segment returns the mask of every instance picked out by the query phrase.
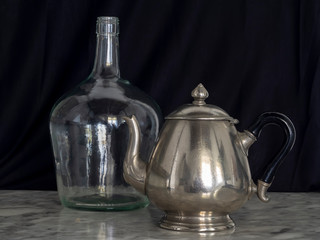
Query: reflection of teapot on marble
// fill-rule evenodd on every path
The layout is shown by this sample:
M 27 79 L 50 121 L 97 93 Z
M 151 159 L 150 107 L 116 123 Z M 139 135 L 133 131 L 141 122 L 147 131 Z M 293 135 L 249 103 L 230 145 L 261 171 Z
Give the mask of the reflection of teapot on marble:
M 124 164 L 124 179 L 139 191 L 147 195 L 151 202 L 159 208 L 165 211 L 166 215 L 162 218 L 160 226 L 167 229 L 189 231 L 220 231 L 234 229 L 234 224 L 228 214 L 239 208 L 256 192 L 259 198 L 265 203 L 269 200 L 265 193 L 271 184 L 277 169 L 286 155 L 294 145 L 295 137 L 295 130 L 291 121 L 283 114 L 272 112 L 263 113 L 253 125 L 243 132 L 238 132 L 234 126 L 238 121 L 216 106 L 204 103 L 209 94 L 201 83 L 191 92 L 194 99 L 193 104 L 183 105 L 167 117 L 149 163 L 146 165 L 139 157 L 140 128 L 134 116 L 124 118 L 128 125 L 130 133 L 129 146 Z M 281 150 L 268 167 L 256 186 L 251 179 L 247 156 L 249 147 L 255 142 L 263 127 L 269 124 L 275 124 L 281 127 L 286 135 L 286 140 Z

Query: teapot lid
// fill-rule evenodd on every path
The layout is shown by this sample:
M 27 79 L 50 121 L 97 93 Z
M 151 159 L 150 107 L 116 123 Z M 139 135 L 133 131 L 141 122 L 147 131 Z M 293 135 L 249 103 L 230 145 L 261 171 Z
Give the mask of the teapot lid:
M 224 121 L 228 121 L 234 124 L 238 123 L 238 120 L 233 118 L 226 112 L 222 109 L 214 105 L 208 104 L 205 103 L 205 99 L 209 96 L 208 92 L 201 83 L 191 92 L 191 96 L 195 99 L 191 104 L 186 104 L 181 106 L 176 110 L 167 116 L 165 119 L 186 120 L 209 120 Z

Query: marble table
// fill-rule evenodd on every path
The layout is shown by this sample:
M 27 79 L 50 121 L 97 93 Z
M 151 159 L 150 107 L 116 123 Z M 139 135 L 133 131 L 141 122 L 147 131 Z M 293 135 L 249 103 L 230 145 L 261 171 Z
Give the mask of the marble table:
M 188 239 L 234 239 L 238 240 L 247 239 L 320 239 L 320 193 L 270 193 L 272 200 L 266 204 L 261 202 L 255 197 L 239 210 L 231 215 L 236 224 L 236 229 L 233 234 L 218 236 L 208 233 L 177 232 L 158 228 L 158 222 L 163 213 L 153 206 L 137 210 L 122 212 L 100 212 L 82 211 L 64 208 L 60 205 L 57 192 L 43 191 L 7 191 L 1 190 L 0 195 L 0 240 L 13 239 L 44 239 L 48 240 L 55 239 L 88 239 L 92 240 L 97 239 Z

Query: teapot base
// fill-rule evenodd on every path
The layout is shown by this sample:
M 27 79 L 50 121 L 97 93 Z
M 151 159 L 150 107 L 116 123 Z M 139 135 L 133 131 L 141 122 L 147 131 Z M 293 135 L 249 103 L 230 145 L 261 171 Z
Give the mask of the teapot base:
M 229 215 L 215 216 L 190 216 L 172 215 L 168 214 L 161 218 L 160 227 L 165 229 L 178 231 L 201 232 L 212 232 L 225 234 L 229 234 L 233 233 L 235 229 L 235 225 L 233 221 Z

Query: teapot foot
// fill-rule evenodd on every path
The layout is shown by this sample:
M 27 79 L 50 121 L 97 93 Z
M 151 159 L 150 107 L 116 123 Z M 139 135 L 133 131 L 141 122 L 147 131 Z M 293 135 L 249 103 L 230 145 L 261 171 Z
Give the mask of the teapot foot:
M 166 229 L 178 231 L 201 232 L 214 232 L 218 233 L 229 234 L 233 233 L 235 229 L 235 225 L 233 221 L 229 215 L 217 216 L 186 216 L 172 215 L 168 214 L 161 218 L 160 227 Z

